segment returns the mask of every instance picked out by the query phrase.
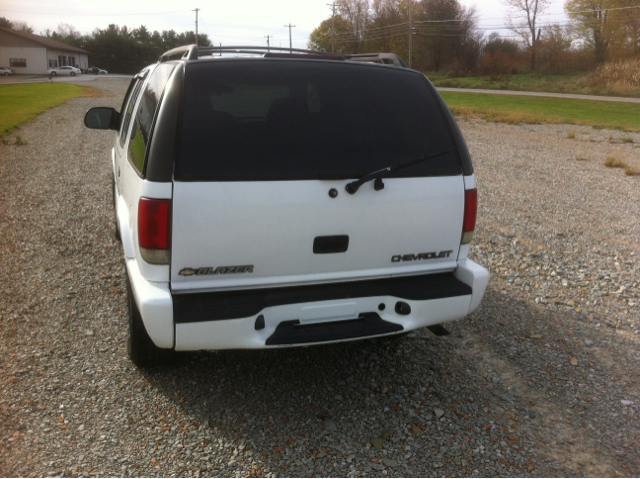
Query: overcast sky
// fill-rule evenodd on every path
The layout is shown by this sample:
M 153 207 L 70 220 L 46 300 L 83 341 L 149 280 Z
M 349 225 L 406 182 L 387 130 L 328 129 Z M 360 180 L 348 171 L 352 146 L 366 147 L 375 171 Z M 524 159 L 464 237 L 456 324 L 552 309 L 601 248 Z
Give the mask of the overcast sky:
M 96 28 L 105 28 L 112 23 L 133 28 L 144 25 L 151 31 L 174 30 L 178 33 L 195 29 L 195 7 L 199 8 L 199 32 L 208 34 L 214 44 L 233 45 L 265 45 L 267 35 L 271 35 L 271 46 L 289 46 L 289 30 L 285 25 L 297 25 L 292 29 L 293 47 L 306 48 L 310 32 L 331 15 L 330 0 L 244 0 L 232 2 L 192 0 L 188 2 L 177 2 L 173 0 L 111 0 L 103 2 L 80 0 L 0 0 L 0 15 L 12 20 L 26 21 L 38 35 L 48 28 L 55 31 L 60 23 L 69 23 L 84 35 Z M 511 33 L 499 28 L 504 25 L 506 10 L 500 0 L 460 0 L 464 6 L 476 5 L 480 16 L 480 25 L 486 29 L 486 35 L 495 30 L 506 36 Z M 567 21 L 563 13 L 563 1 L 556 0 L 543 18 L 543 22 L 558 22 Z

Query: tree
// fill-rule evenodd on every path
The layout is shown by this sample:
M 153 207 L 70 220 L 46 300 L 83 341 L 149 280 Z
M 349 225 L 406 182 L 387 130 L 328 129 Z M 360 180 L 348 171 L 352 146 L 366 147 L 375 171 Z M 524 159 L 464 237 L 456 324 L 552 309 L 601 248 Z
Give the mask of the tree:
M 611 21 L 611 9 L 616 7 L 616 3 L 612 0 L 567 0 L 565 3 L 565 10 L 568 16 L 574 23 L 576 30 L 586 42 L 586 43 L 594 48 L 595 60 L 598 64 L 603 63 L 606 59 L 608 47 L 610 45 L 614 27 Z
M 348 44 L 348 48 L 351 53 L 360 53 L 362 50 L 362 46 L 365 40 L 366 31 L 369 25 L 369 5 L 368 0 L 343 0 L 337 5 L 340 16 L 345 20 L 348 25 L 348 34 L 344 35 L 341 41 Z
M 530 51 L 530 69 L 535 71 L 536 63 L 536 53 L 540 32 L 538 25 L 538 16 L 542 14 L 549 6 L 551 0 L 503 0 L 504 5 L 510 10 L 507 17 L 507 23 L 510 29 L 521 36 Z
M 4 17 L 0 17 L 0 28 L 14 29 L 13 28 L 13 22 Z
M 33 34 L 34 32 L 33 28 L 26 22 L 24 21 L 15 21 L 14 20 L 12 29 L 18 31 L 24 32 L 26 33 Z
M 557 24 L 548 25 L 543 28 L 542 37 L 539 43 L 539 63 L 544 70 L 555 73 L 565 71 L 570 67 L 571 59 L 571 51 L 573 40 L 571 28 Z
M 469 71 L 474 67 L 480 51 L 480 36 L 476 30 L 477 20 L 477 14 L 474 7 L 465 9 L 458 0 L 421 0 L 419 17 L 416 23 L 416 29 L 419 40 L 417 46 L 417 55 L 421 55 L 423 67 L 437 71 L 447 64 L 456 63 L 456 70 L 463 69 Z M 417 65 L 421 64 L 419 56 Z
M 640 56 L 640 6 L 637 0 L 616 0 L 611 3 L 619 9 L 609 11 L 609 17 L 611 24 L 616 26 L 611 28 L 611 34 L 609 46 L 609 51 L 614 58 L 636 57 Z
M 307 47 L 312 50 L 327 52 L 331 52 L 332 48 L 332 26 L 333 24 L 334 48 L 335 53 L 351 53 L 349 49 L 349 41 L 352 37 L 349 28 L 349 24 L 341 15 L 337 14 L 333 20 L 333 22 L 331 17 L 325 20 L 311 33 Z
M 515 55 L 519 52 L 520 48 L 519 44 L 513 40 L 501 38 L 500 33 L 494 32 L 489 35 L 487 42 L 483 46 L 482 51 L 484 55 L 488 54 L 505 53 L 512 55 Z
M 74 26 L 67 23 L 59 23 L 56 31 L 52 33 L 48 30 L 45 32 L 46 36 L 53 38 L 55 40 L 74 46 L 78 48 L 85 48 L 86 39 L 78 32 Z

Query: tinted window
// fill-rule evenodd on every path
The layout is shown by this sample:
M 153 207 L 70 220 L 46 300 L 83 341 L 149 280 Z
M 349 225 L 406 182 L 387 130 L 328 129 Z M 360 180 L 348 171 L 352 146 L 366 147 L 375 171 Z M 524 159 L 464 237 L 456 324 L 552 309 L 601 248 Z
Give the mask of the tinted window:
M 136 79 L 132 80 L 135 82 L 130 88 L 130 92 L 129 96 L 125 102 L 125 106 L 122 113 L 124 115 L 121 123 L 120 138 L 121 146 L 124 142 L 129 126 L 133 110 L 134 105 L 139 93 L 143 81 Z
M 411 159 L 439 155 L 433 159 L 401 170 L 389 176 L 459 175 L 461 171 L 451 136 L 437 103 L 424 78 L 415 72 L 363 64 L 359 65 L 331 62 L 261 60 L 211 62 L 188 65 L 185 76 L 184 105 L 176 178 L 186 180 L 237 180 L 241 181 L 279 179 L 352 178 Z
M 135 114 L 134 124 L 131 133 L 131 138 L 129 144 L 128 157 L 131 162 L 139 172 L 143 171 L 146 149 L 150 138 L 153 121 L 159 103 L 167 81 L 175 66 L 174 64 L 160 64 L 153 72 L 145 86 Z

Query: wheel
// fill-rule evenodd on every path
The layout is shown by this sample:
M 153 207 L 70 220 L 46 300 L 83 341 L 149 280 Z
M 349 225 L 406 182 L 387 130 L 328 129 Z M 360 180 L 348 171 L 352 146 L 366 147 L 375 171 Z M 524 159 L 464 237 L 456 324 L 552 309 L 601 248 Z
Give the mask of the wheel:
M 52 76 L 56 76 L 58 74 L 54 71 L 52 71 L 51 74 Z
M 166 364 L 174 357 L 174 351 L 166 349 L 159 348 L 153 343 L 146 330 L 139 311 L 136 305 L 128 277 L 127 280 L 127 298 L 128 308 L 129 330 L 127 341 L 127 351 L 130 359 L 138 368 L 151 368 Z
M 8 72 L 4 72 L 4 76 L 9 76 L 9 73 Z
M 70 75 L 72 76 L 76 76 L 76 73 L 75 72 L 71 72 Z

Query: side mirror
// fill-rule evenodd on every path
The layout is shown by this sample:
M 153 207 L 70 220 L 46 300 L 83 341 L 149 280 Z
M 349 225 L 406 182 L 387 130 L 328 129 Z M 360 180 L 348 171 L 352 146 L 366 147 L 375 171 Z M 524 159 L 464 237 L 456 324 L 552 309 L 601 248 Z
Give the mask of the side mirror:
M 115 109 L 106 107 L 97 107 L 89 109 L 87 112 L 84 119 L 85 126 L 92 129 L 113 130 L 117 130 L 119 121 L 120 115 Z

